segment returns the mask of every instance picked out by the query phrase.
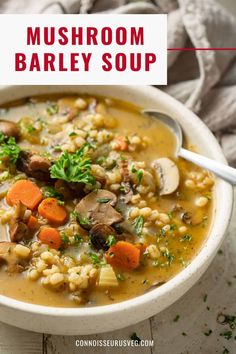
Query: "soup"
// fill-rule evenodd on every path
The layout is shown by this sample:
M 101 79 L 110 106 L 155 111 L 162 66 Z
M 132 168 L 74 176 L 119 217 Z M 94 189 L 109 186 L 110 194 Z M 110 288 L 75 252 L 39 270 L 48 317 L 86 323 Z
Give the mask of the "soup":
M 68 307 L 105 305 L 133 298 L 165 283 L 188 265 L 201 247 L 208 234 L 212 216 L 212 199 L 214 180 L 209 173 L 182 159 L 175 157 L 176 140 L 171 131 L 156 119 L 144 116 L 140 112 L 140 108 L 119 100 L 101 97 L 90 97 L 85 95 L 63 96 L 52 95 L 35 97 L 12 103 L 2 107 L 0 125 L 0 220 L 1 224 L 0 261 L 0 294 L 31 303 L 51 306 Z M 192 148 L 189 143 L 185 141 L 186 148 Z

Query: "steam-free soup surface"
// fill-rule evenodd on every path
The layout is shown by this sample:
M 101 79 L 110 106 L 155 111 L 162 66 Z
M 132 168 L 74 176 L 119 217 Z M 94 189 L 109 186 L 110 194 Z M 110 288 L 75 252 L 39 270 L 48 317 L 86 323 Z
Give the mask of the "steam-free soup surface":
M 188 265 L 201 247 L 208 234 L 212 216 L 212 192 L 214 181 L 209 173 L 183 160 L 175 158 L 176 141 L 171 131 L 157 120 L 141 115 L 139 107 L 110 98 L 66 95 L 61 97 L 55 96 L 35 97 L 8 105 L 1 110 L 0 134 L 0 198 L 1 235 L 0 252 L 0 294 L 20 300 L 41 305 L 70 307 L 105 305 L 133 298 L 165 283 Z M 10 126 L 4 120 L 17 123 Z

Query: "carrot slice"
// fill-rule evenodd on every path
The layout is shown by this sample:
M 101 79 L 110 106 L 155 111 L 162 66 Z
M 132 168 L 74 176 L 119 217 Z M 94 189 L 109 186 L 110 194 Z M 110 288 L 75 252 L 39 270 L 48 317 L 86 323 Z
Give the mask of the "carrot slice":
M 38 211 L 40 215 L 48 220 L 53 223 L 60 225 L 64 224 L 67 218 L 67 213 L 66 209 L 62 206 L 58 204 L 58 200 L 55 198 L 45 198 L 40 204 L 38 208 Z
M 128 143 L 126 142 L 124 137 L 119 137 L 115 139 L 115 141 L 117 145 L 115 149 L 115 150 L 126 151 L 128 150 Z
M 62 243 L 59 231 L 57 229 L 49 227 L 44 227 L 39 233 L 38 237 L 41 242 L 48 245 L 52 248 L 57 249 L 59 249 Z
M 31 215 L 28 220 L 27 225 L 30 229 L 35 230 L 39 228 L 39 224 L 38 219 L 34 216 Z
M 125 271 L 133 270 L 139 266 L 140 258 L 140 250 L 134 245 L 126 241 L 118 241 L 116 244 L 110 247 L 106 254 L 106 257 L 107 261 L 111 266 L 119 268 Z
M 6 199 L 7 203 L 12 206 L 17 204 L 19 201 L 23 203 L 26 207 L 32 210 L 36 208 L 42 199 L 42 194 L 39 188 L 34 183 L 29 180 L 20 180 L 14 183 L 14 184 L 9 190 L 7 194 Z

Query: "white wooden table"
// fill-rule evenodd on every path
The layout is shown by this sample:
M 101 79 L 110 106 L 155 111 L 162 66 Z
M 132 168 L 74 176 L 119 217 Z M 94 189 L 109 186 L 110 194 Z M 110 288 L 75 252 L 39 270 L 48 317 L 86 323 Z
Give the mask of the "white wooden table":
M 210 267 L 198 283 L 176 303 L 161 313 L 147 320 L 127 328 L 113 332 L 89 336 L 59 336 L 34 333 L 19 329 L 0 323 L 0 354 L 44 354 L 107 353 L 152 354 L 222 354 L 227 354 L 226 348 L 230 354 L 236 354 L 236 329 L 232 331 L 232 338 L 228 340 L 219 334 L 229 330 L 228 326 L 217 323 L 217 316 L 220 312 L 230 315 L 236 315 L 236 207 L 235 207 L 227 237 L 221 248 L 222 252 L 217 255 Z M 102 339 L 128 339 L 134 331 L 142 339 L 154 339 L 154 348 L 133 347 L 129 348 L 108 348 L 103 347 L 93 348 L 77 348 L 74 340 L 83 338 Z M 173 321 L 178 314 L 179 321 Z

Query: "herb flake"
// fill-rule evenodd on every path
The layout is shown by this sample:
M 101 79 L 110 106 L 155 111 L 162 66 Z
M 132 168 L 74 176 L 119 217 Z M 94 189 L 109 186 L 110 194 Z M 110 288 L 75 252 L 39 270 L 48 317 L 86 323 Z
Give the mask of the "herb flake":
M 134 227 L 135 233 L 139 236 L 141 236 L 144 224 L 144 217 L 142 216 L 140 216 L 136 218 L 135 221 Z

